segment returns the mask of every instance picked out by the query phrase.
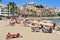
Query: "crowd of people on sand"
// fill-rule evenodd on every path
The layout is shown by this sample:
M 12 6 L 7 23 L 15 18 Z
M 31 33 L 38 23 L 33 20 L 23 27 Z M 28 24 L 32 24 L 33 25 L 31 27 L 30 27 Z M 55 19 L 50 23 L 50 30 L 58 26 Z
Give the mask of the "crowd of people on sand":
M 37 19 L 37 20 L 30 18 L 24 18 L 21 20 L 17 18 L 11 18 L 9 23 L 11 24 L 9 25 L 15 25 L 16 23 L 20 24 L 22 20 L 22 24 L 24 24 L 24 27 L 30 27 L 32 32 L 40 32 L 47 33 L 51 33 L 55 31 L 53 30 L 59 30 L 60 32 L 60 27 L 57 27 L 56 23 L 50 23 L 53 25 L 48 24 L 50 25 L 46 25 L 42 24 L 45 23 L 45 24 L 48 22 L 44 22 L 42 21 L 41 23 L 41 21 Z M 20 33 L 13 34 L 9 33 L 6 35 L 6 40 L 8 40 L 13 38 L 17 38 L 21 37 Z M 42 23 L 42 22 L 43 22 L 44 23 Z
M 25 19 L 23 19 L 23 21 L 18 18 L 12 18 L 10 19 L 10 25 L 15 25 L 17 23 L 17 24 L 20 24 L 21 22 L 22 21 L 22 24 L 24 24 L 24 26 L 31 27 L 32 32 L 40 32 L 42 30 L 42 32 L 45 32 L 45 33 L 51 33 L 54 32 L 54 31 L 56 29 L 56 30 L 60 30 L 60 28 L 56 26 L 56 23 L 50 23 L 49 25 L 45 25 L 43 23 L 45 23 L 46 24 L 47 22 L 43 22 L 43 21 L 41 22 L 40 20 L 36 20 L 31 18 L 25 18 Z M 50 24 L 52 24 L 51 26 Z M 42 23 L 43 22 L 43 23 Z
M 54 32 L 55 28 L 56 30 L 60 30 L 60 27 L 57 27 L 56 23 L 50 23 L 53 25 L 48 24 L 50 25 L 43 25 L 43 23 L 37 23 L 41 21 L 37 20 L 25 19 L 24 23 L 23 21 L 24 26 L 31 27 L 32 32 L 40 32 L 41 31 L 45 33 L 50 33 Z M 46 23 L 45 21 L 44 23 Z M 35 22 L 34 23 L 34 21 L 35 21 Z
M 37 19 L 37 20 L 31 18 L 25 18 L 21 20 L 19 18 L 15 18 L 15 17 L 11 18 L 9 23 L 10 23 L 10 25 L 15 25 L 17 23 L 17 24 L 20 24 L 21 22 L 22 21 L 22 24 L 24 24 L 24 28 L 26 26 L 26 27 L 30 27 L 32 32 L 41 32 L 41 31 L 45 33 L 51 33 L 54 32 L 55 29 L 60 31 L 60 27 L 57 27 L 56 23 L 50 23 L 49 25 L 44 25 L 43 23 L 45 23 L 46 24 L 47 22 L 44 22 L 43 21 L 41 22 L 40 20 Z M 9 33 L 7 34 L 6 39 L 12 39 L 12 38 L 17 38 L 20 37 L 20 34 L 18 33 L 17 34 L 11 34 Z M 50 24 L 52 24 L 51 26 Z M 23 21 L 22 20 L 23 20 Z M 43 22 L 43 23 L 42 22 Z

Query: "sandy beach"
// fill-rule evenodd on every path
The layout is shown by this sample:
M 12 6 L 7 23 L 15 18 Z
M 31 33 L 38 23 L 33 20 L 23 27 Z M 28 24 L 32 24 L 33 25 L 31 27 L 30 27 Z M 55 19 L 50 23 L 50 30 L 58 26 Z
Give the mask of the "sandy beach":
M 24 26 L 20 24 L 16 24 L 15 26 L 9 26 L 9 22 L 7 20 L 5 21 L 6 20 L 1 20 L 0 23 L 0 40 L 6 40 L 6 36 L 8 32 L 13 33 L 18 33 L 22 34 L 20 35 L 24 37 L 20 38 L 22 37 L 13 39 L 10 40 L 60 40 L 60 31 L 56 31 L 53 33 L 48 33 L 36 32 L 31 32 L 31 28 L 29 27 L 24 27 Z

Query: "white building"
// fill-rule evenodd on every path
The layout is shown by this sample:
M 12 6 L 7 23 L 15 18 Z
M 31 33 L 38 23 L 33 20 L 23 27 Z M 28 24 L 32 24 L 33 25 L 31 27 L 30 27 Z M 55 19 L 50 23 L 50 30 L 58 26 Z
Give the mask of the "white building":
M 8 10 L 4 8 L 7 6 L 0 3 L 0 15 L 3 16 L 8 16 L 8 11 Z M 10 14 L 9 14 L 10 17 L 12 15 Z M 9 11 L 9 13 L 10 13 L 10 12 Z

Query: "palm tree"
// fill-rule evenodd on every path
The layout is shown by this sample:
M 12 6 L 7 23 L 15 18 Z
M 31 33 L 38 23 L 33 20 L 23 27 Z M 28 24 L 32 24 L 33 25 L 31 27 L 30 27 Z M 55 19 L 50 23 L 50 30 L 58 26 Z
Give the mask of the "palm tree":
M 9 15 L 9 6 L 8 4 L 6 8 L 8 11 L 8 17 Z
M 7 5 L 8 11 L 9 9 L 8 13 L 9 15 L 9 10 L 12 15 L 13 13 L 13 17 L 16 9 L 16 4 L 13 2 L 9 2 Z
M 20 9 L 16 6 L 15 10 L 16 9 L 15 11 L 18 17 L 19 15 L 20 17 Z

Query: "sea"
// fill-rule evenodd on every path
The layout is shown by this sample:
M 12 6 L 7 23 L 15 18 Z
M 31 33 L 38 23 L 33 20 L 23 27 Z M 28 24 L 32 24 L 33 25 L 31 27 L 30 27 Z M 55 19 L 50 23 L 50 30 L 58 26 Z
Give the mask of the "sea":
M 50 21 L 57 23 L 60 23 L 60 19 L 51 19 Z

